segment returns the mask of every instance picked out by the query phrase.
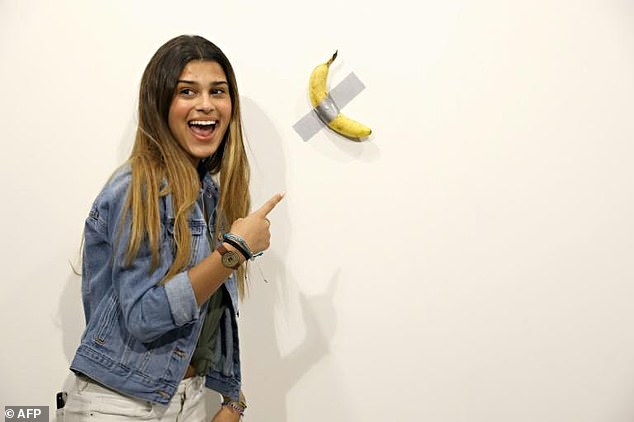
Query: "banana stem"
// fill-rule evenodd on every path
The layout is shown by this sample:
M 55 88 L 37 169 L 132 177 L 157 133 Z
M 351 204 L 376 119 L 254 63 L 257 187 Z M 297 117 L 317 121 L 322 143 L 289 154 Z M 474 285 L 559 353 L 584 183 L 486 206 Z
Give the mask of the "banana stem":
M 336 50 L 332 57 L 327 61 L 326 65 L 329 66 L 330 66 L 332 62 L 336 59 L 338 52 L 338 50 Z

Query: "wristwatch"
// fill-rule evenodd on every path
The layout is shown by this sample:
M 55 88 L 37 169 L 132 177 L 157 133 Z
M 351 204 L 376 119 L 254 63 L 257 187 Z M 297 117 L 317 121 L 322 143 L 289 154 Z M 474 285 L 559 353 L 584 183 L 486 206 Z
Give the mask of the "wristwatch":
M 220 243 L 216 250 L 221 254 L 222 264 L 227 268 L 237 270 L 241 265 L 240 261 L 240 257 L 237 252 L 228 250 L 224 245 L 225 244 Z

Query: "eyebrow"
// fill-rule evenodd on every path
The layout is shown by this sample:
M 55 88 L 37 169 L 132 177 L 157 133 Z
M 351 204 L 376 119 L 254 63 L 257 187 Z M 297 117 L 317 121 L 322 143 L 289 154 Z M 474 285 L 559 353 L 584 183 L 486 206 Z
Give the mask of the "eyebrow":
M 178 80 L 177 83 L 187 84 L 194 85 L 199 85 L 199 83 L 195 81 L 183 80 Z M 224 85 L 228 85 L 228 82 L 226 81 L 215 81 L 210 83 L 211 86 Z

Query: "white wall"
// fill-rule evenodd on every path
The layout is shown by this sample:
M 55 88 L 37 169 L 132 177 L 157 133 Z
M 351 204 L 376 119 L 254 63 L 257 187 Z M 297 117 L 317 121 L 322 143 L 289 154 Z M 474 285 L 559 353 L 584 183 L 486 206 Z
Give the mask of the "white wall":
M 634 259 L 634 145 L 634 5 L 627 0 L 494 1 L 327 1 L 307 3 L 279 0 L 264 2 L 71 1 L 1 0 L 0 5 L 0 138 L 0 179 L 3 195 L 0 224 L 3 277 L 0 300 L 3 339 L 0 351 L 0 405 L 53 405 L 54 394 L 68 378 L 68 367 L 83 327 L 79 280 L 68 264 L 77 260 L 83 223 L 92 200 L 112 170 L 128 156 L 135 124 L 136 91 L 143 68 L 155 50 L 171 36 L 195 32 L 218 43 L 234 63 L 241 89 L 245 123 L 253 156 L 253 195 L 256 205 L 281 189 L 288 197 L 273 213 L 274 246 L 254 267 L 251 295 L 241 312 L 245 389 L 250 400 L 250 420 L 273 422 L 353 421 L 524 422 L 627 422 L 634 420 Z M 374 128 L 371 141 L 357 145 L 324 130 L 306 143 L 291 128 L 308 110 L 307 82 L 311 69 L 337 49 L 340 54 L 331 71 L 332 87 L 353 70 L 368 87 L 343 110 Z

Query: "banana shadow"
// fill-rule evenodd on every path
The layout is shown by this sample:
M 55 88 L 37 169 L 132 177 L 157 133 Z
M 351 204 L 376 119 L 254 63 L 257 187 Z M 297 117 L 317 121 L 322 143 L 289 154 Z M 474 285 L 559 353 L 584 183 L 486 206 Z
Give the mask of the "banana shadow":
M 321 152 L 338 161 L 345 161 L 341 153 L 345 153 L 349 160 L 359 161 L 369 163 L 379 162 L 381 156 L 381 152 L 379 147 L 376 142 L 376 135 L 374 133 L 367 139 L 360 141 L 351 140 L 343 136 L 338 134 L 324 125 L 324 128 L 308 142 L 320 142 L 319 138 L 321 133 L 338 149 L 336 151 L 331 148 L 319 148 Z

